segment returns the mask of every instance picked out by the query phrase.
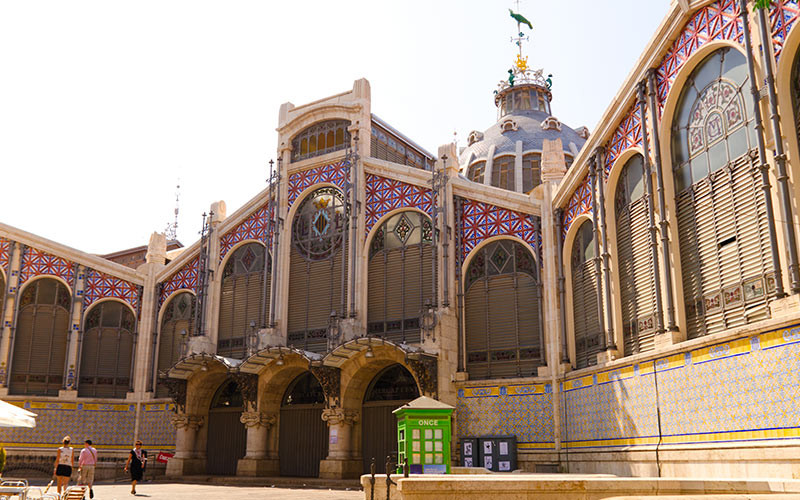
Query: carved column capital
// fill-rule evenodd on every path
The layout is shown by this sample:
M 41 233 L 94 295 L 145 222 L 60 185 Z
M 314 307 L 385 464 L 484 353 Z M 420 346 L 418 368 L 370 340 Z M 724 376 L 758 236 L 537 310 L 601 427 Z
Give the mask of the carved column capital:
M 277 423 L 277 417 L 274 415 L 257 412 L 250 411 L 246 412 L 243 412 L 240 417 L 240 422 L 247 428 L 257 428 L 262 427 L 268 430 Z
M 186 429 L 196 431 L 204 425 L 204 416 L 199 415 L 175 414 L 170 417 L 172 425 L 178 429 Z
M 341 408 L 328 408 L 323 410 L 322 415 L 322 419 L 330 425 L 338 425 L 342 424 L 351 426 L 358 422 L 360 418 L 360 412 L 356 410 L 352 410 Z

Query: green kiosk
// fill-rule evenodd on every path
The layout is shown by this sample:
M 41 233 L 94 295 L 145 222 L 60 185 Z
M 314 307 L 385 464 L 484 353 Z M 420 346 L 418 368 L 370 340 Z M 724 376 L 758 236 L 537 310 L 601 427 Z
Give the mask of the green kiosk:
M 405 458 L 408 458 L 409 473 L 424 474 L 445 474 L 450 472 L 451 417 L 454 407 L 425 396 L 422 396 L 400 407 L 392 412 L 397 416 L 398 460 L 401 469 Z

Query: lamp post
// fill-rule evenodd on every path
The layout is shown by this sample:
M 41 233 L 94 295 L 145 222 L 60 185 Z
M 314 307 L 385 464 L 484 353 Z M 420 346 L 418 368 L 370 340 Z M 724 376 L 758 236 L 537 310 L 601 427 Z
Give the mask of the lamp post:
M 251 319 L 250 324 L 250 333 L 248 337 L 247 347 L 247 351 L 248 356 L 252 355 L 257 349 L 258 337 L 256 330 L 256 321 Z
M 431 299 L 426 299 L 423 310 L 421 312 L 421 321 L 420 321 L 423 332 L 425 332 L 425 337 L 431 337 L 431 340 L 435 342 L 435 328 L 438 323 L 438 318 L 436 313 L 436 309 Z M 422 338 L 423 342 L 426 339 Z
M 328 348 L 328 352 L 332 351 L 335 347 L 339 345 L 341 333 L 340 320 L 336 310 L 332 310 L 330 314 L 329 319 L 327 330 Z

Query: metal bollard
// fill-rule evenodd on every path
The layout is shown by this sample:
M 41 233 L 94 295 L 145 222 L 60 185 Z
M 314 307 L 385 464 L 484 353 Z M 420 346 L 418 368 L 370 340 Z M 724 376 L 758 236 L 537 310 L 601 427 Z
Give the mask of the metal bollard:
M 391 460 L 391 456 L 387 455 L 385 464 L 386 470 L 386 499 L 390 500 L 391 496 L 390 495 L 390 489 L 391 485 L 397 485 L 391 478 L 392 467 L 396 467 L 396 464 L 393 464 Z
M 374 500 L 375 473 L 376 468 L 375 465 L 375 457 L 372 457 L 370 467 L 370 471 L 371 475 L 370 480 L 371 487 L 370 494 L 370 500 Z

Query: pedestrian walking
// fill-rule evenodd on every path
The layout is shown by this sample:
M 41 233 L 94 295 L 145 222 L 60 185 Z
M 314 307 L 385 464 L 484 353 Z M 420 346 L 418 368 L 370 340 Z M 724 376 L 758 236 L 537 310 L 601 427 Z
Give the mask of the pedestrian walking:
M 142 442 L 137 440 L 134 447 L 131 451 L 124 468 L 125 472 L 130 471 L 132 488 L 131 490 L 131 494 L 136 495 L 136 483 L 142 480 L 146 466 L 147 456 L 147 452 L 142 449 Z
M 88 486 L 90 500 L 94 497 L 92 488 L 95 475 L 95 471 L 97 463 L 97 450 L 91 445 L 93 444 L 91 439 L 86 439 L 84 443 L 84 447 L 81 451 L 79 457 L 79 462 L 80 484 Z
M 56 459 L 54 465 L 54 475 L 56 476 L 57 486 L 57 491 L 59 495 L 67 488 L 71 476 L 74 463 L 73 448 L 69 446 L 71 439 L 69 436 L 65 436 L 62 441 L 63 446 L 58 448 Z

